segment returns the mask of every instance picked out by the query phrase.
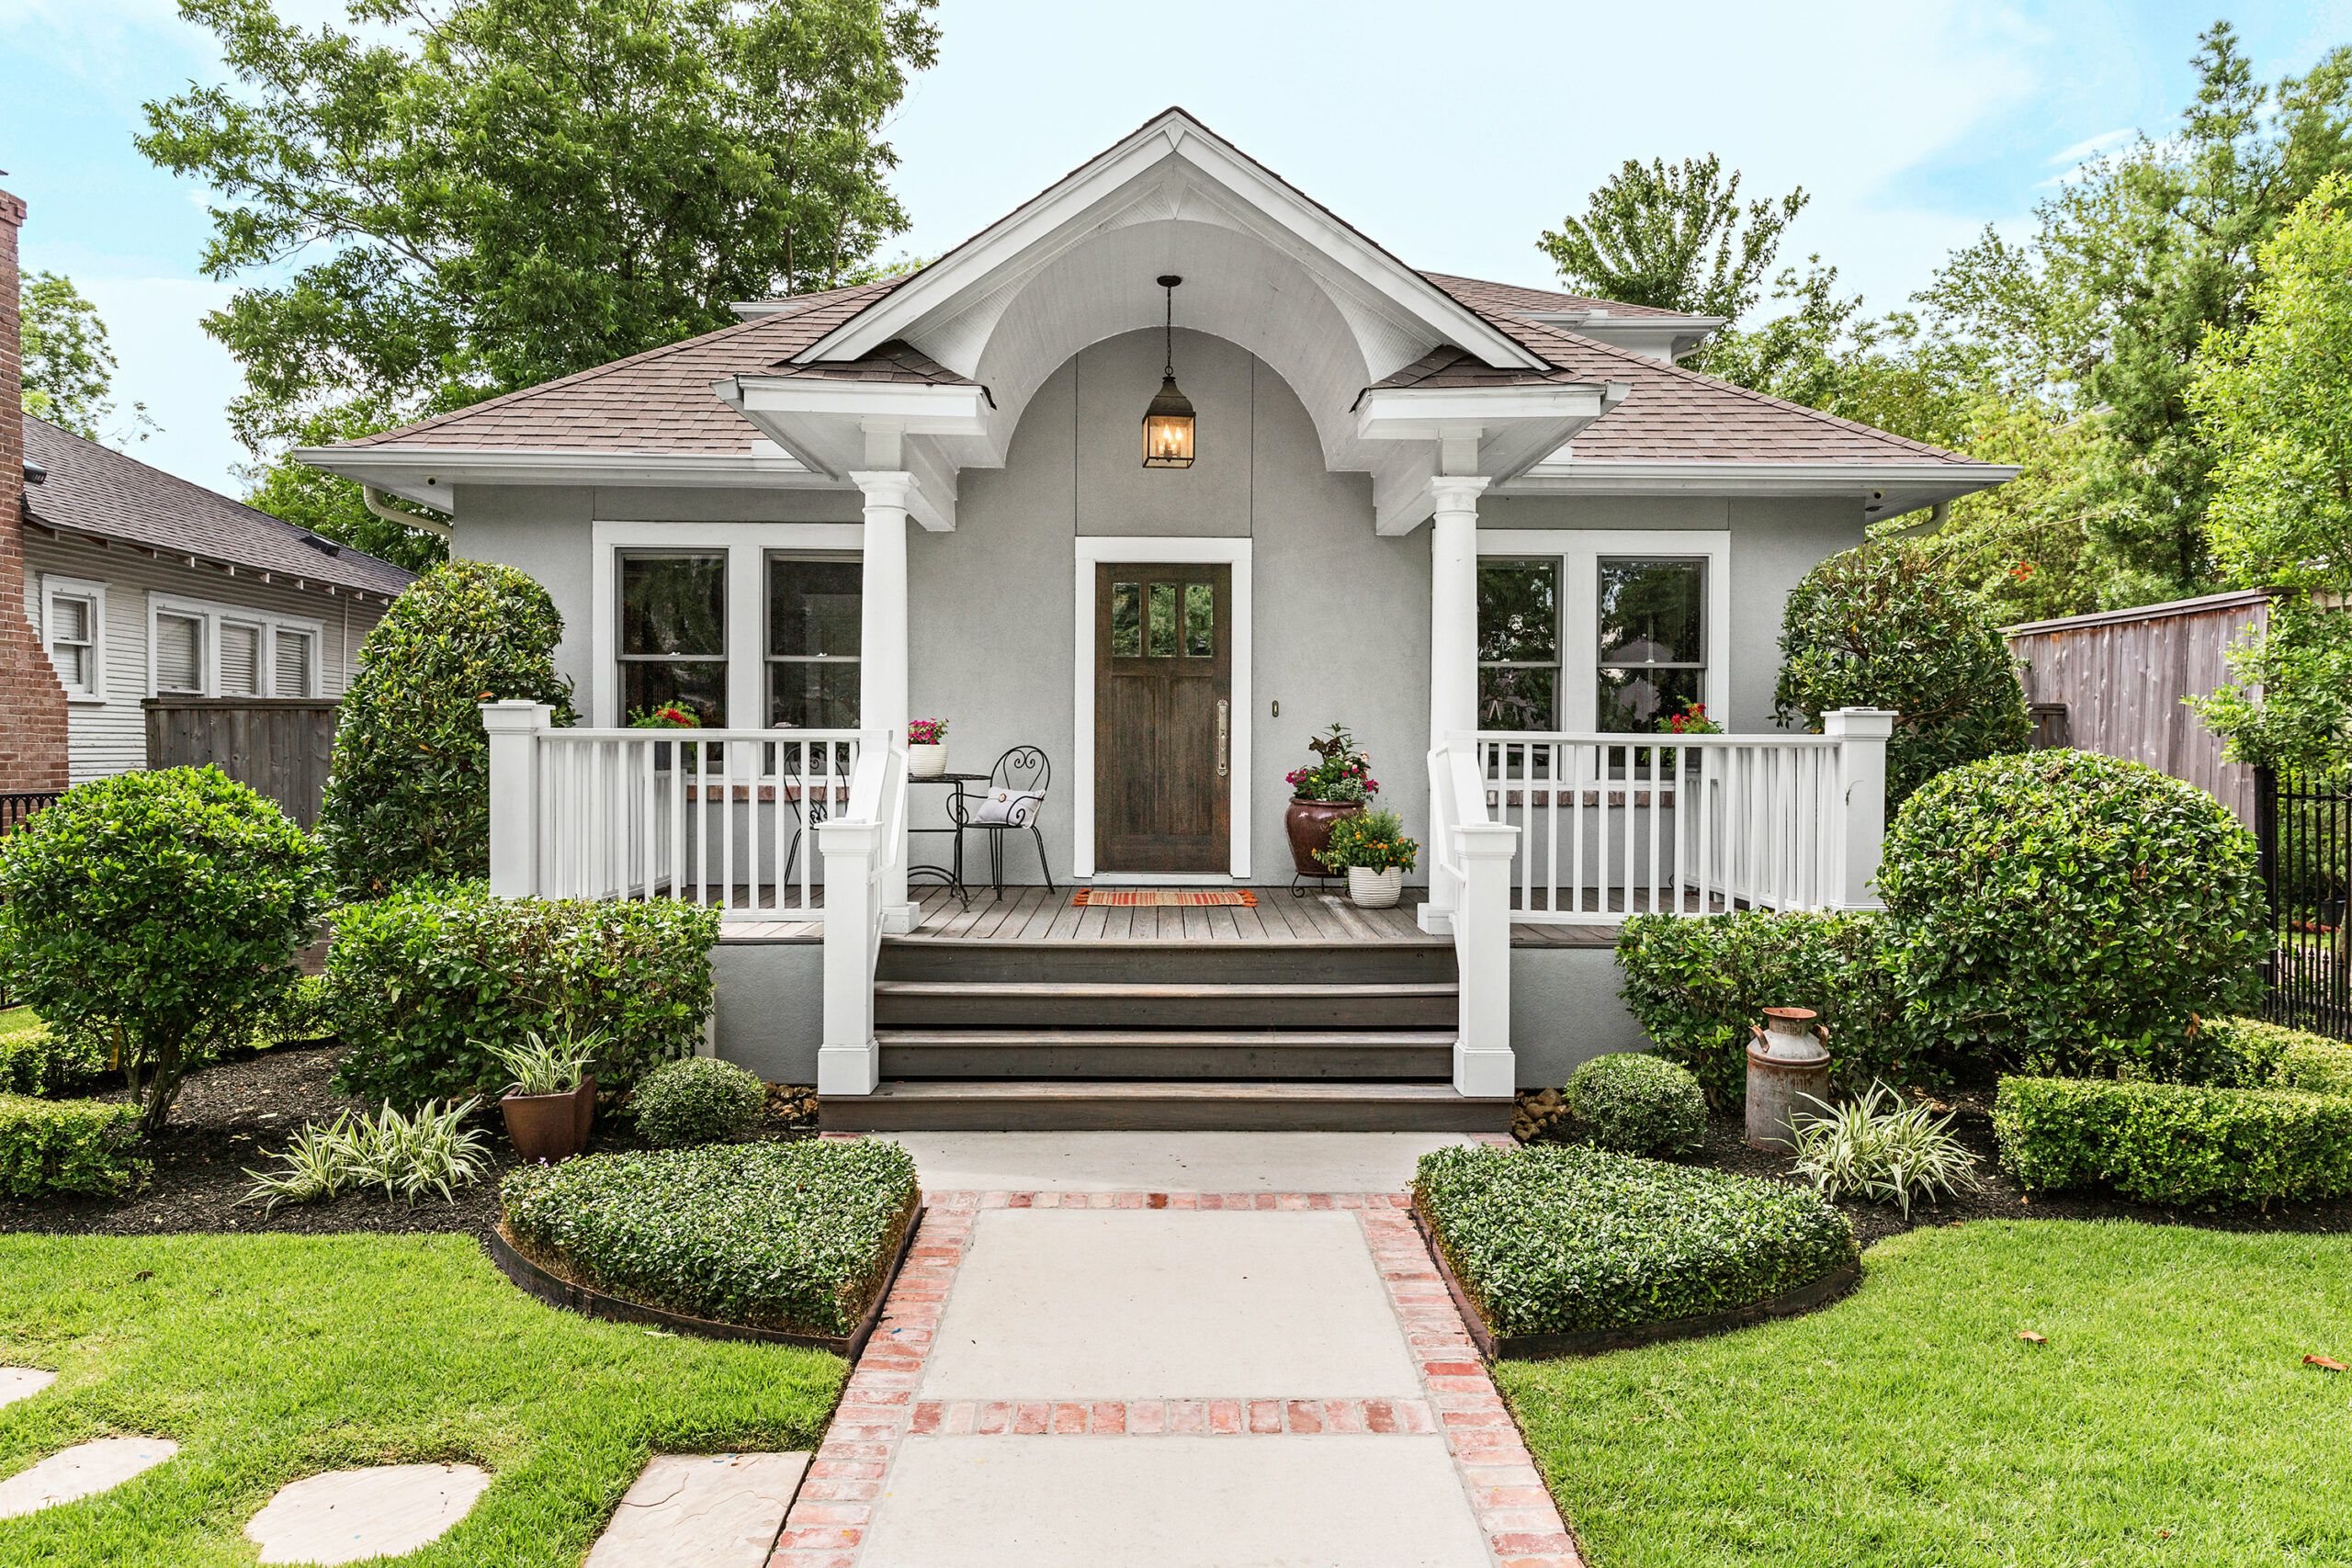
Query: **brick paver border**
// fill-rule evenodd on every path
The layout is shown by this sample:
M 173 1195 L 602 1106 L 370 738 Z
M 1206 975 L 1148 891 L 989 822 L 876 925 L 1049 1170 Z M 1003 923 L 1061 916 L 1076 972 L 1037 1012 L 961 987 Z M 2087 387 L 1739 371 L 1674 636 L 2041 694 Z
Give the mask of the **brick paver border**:
M 1582 1559 L 1411 1220 L 1407 1195 L 1376 1193 L 1028 1192 L 954 1190 L 926 1193 L 923 1224 L 791 1507 L 769 1568 L 854 1568 L 876 1499 L 903 1439 L 911 1435 L 1033 1436 L 1112 1439 L 1196 1435 L 1252 1438 L 1330 1434 L 1443 1435 L 1480 1530 L 1498 1568 L 1582 1568 Z M 1292 1398 L 1261 1393 L 1182 1400 L 915 1400 L 952 1284 L 982 1211 L 1018 1209 L 1351 1212 L 1357 1214 L 1423 1387 L 1422 1398 Z

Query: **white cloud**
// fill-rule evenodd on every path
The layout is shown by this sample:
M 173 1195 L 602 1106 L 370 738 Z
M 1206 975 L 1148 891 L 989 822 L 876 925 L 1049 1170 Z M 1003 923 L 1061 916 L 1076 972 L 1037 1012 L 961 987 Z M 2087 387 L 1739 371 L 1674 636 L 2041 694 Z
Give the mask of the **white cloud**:
M 128 448 L 138 459 L 226 493 L 239 492 L 229 468 L 247 457 L 228 428 L 227 403 L 243 388 L 242 371 L 224 348 L 203 332 L 202 316 L 226 303 L 232 286 L 206 280 L 76 276 L 76 284 L 96 304 L 119 364 L 114 386 L 119 411 L 141 401 L 162 430 Z
M 2133 139 L 2138 133 L 2136 128 L 2126 127 L 2108 130 L 2080 141 L 2051 155 L 2048 161 L 2051 165 L 2072 167 L 2101 154 Z

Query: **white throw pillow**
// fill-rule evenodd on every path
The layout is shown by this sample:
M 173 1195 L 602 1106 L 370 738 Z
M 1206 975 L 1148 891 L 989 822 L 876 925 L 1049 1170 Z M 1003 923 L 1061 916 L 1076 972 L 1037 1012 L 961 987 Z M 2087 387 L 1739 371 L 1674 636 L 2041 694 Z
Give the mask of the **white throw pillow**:
M 972 824 L 984 826 L 1025 826 L 1035 821 L 1045 798 L 1041 793 L 1000 787 L 991 790 L 973 807 L 970 817 Z

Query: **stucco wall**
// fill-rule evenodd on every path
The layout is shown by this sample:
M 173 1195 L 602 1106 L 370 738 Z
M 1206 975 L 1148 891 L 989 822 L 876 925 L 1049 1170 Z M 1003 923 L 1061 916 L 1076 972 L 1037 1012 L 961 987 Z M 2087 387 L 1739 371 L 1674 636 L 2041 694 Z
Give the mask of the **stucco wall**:
M 951 718 L 953 766 L 978 772 L 1013 743 L 1042 745 L 1056 767 L 1046 840 L 1057 880 L 1069 873 L 1074 825 L 1069 812 L 1076 754 L 1075 556 L 1080 535 L 1248 536 L 1253 543 L 1251 875 L 1261 882 L 1288 879 L 1282 775 L 1306 759 L 1307 738 L 1336 719 L 1347 722 L 1371 751 L 1388 803 L 1425 837 L 1430 530 L 1385 539 L 1374 531 L 1368 479 L 1328 472 L 1311 422 L 1285 381 L 1238 345 L 1197 333 L 1177 333 L 1179 378 L 1199 412 L 1198 458 L 1190 470 L 1144 470 L 1139 464 L 1139 412 L 1159 383 L 1160 336 L 1146 331 L 1098 342 L 1058 367 L 1026 408 L 1002 468 L 963 473 L 954 532 L 910 531 L 912 715 Z M 1860 502 L 1796 499 L 1488 497 L 1481 504 L 1482 528 L 1727 529 L 1731 550 L 1730 725 L 1740 729 L 1770 728 L 1781 610 L 1788 592 L 1815 561 L 1863 537 Z M 861 514 L 854 491 L 467 488 L 457 495 L 458 554 L 512 563 L 546 583 L 567 619 L 559 664 L 589 692 L 591 601 L 591 520 L 842 522 Z M 1035 880 L 1035 852 L 1025 840 L 1008 846 L 1010 876 Z M 939 820 L 935 795 L 918 795 L 919 821 Z
M 820 943 L 729 942 L 714 947 L 711 959 L 715 996 L 713 1043 L 716 1055 L 751 1068 L 770 1083 L 814 1084 L 822 1030 L 822 947 Z

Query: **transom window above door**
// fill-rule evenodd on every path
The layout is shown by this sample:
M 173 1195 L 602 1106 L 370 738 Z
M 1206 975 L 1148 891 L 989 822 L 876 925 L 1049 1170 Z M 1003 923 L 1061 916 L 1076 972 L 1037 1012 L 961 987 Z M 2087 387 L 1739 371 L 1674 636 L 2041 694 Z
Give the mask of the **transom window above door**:
M 1110 589 L 1110 653 L 1112 658 L 1203 659 L 1214 657 L 1216 649 L 1216 593 L 1212 582 L 1114 581 Z
M 1643 733 L 1692 703 L 1721 706 L 1714 649 L 1727 620 L 1727 538 L 1720 533 L 1560 531 L 1482 533 L 1478 583 L 1478 725 L 1491 730 Z

